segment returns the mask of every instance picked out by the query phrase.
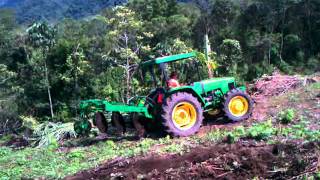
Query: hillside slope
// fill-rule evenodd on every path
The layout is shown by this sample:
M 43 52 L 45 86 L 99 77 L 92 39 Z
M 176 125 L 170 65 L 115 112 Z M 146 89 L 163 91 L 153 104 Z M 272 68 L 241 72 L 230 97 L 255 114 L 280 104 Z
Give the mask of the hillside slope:
M 107 7 L 122 4 L 126 2 L 126 0 L 70 0 L 66 1 L 62 0 L 0 0 L 0 8 L 8 8 L 13 9 L 16 13 L 18 23 L 29 23 L 38 20 L 57 21 L 63 18 L 79 18 L 84 17 L 98 13 L 101 10 Z
M 320 134 L 320 76 L 311 77 L 309 82 L 318 82 L 310 85 L 303 86 L 303 81 L 296 81 L 304 78 L 298 77 L 275 75 L 261 78 L 254 85 L 257 89 L 251 93 L 256 102 L 253 116 L 249 120 L 237 123 L 223 122 L 223 118 L 215 119 L 206 119 L 207 124 L 203 126 L 198 134 L 190 137 L 180 138 L 160 137 L 146 138 L 138 140 L 131 130 L 122 137 L 112 134 L 110 129 L 110 136 L 105 139 L 89 138 L 80 138 L 62 142 L 61 147 L 53 146 L 49 148 L 41 148 L 23 147 L 18 138 L 0 138 L 0 176 L 6 179 L 37 178 L 42 177 L 50 179 L 61 179 L 65 177 L 69 180 L 90 179 L 201 179 L 209 178 L 224 179 L 234 179 L 241 177 L 240 179 L 295 179 L 312 178 L 316 179 L 320 177 L 320 146 L 319 142 Z M 291 121 L 281 122 L 289 117 Z
M 38 20 L 45 20 L 51 22 L 55 22 L 60 20 L 64 18 L 74 18 L 76 19 L 97 14 L 99 12 L 103 9 L 107 7 L 119 5 L 126 3 L 129 0 L 66 0 L 6 0 L 0 0 L 0 10 L 4 8 L 8 8 L 13 10 L 16 12 L 17 22 L 21 24 L 26 24 L 31 23 Z M 188 3 L 192 2 L 197 3 L 197 0 L 177 0 L 177 2 Z M 247 3 L 247 0 L 233 0 L 234 3 L 239 4 Z
M 255 92 L 253 96 L 256 101 L 255 113 L 264 114 L 264 118 L 260 119 L 261 116 L 253 116 L 250 120 L 235 124 L 211 125 L 211 130 L 207 131 L 208 127 L 201 127 L 206 133 L 198 133 L 203 138 L 199 140 L 183 138 L 174 140 L 176 144 L 183 144 L 182 148 L 176 145 L 170 148 L 171 153 L 161 153 L 166 147 L 159 146 L 148 151 L 147 155 L 130 158 L 117 159 L 102 164 L 96 168 L 82 171 L 73 176 L 67 177 L 66 180 L 83 179 L 194 179 L 289 179 L 320 179 L 319 155 L 320 151 L 320 144 L 318 140 L 320 136 L 320 82 L 304 87 L 300 87 L 295 77 L 277 75 L 263 78 L 256 85 L 260 85 L 262 82 L 269 87 L 263 87 Z M 290 112 L 287 110 L 291 110 L 295 113 L 289 123 L 281 123 L 281 117 L 283 113 L 287 116 L 289 115 L 283 112 Z M 269 82 L 275 85 L 269 86 Z

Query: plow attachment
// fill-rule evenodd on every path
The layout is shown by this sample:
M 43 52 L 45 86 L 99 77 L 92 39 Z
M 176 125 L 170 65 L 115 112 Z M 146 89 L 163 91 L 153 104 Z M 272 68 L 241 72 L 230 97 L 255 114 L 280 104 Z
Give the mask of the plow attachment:
M 75 122 L 74 128 L 78 135 L 87 135 L 90 131 L 92 127 L 92 124 L 98 128 L 101 133 L 107 133 L 108 125 L 103 113 L 112 113 L 111 122 L 116 128 L 119 134 L 124 133 L 125 130 L 124 119 L 121 114 L 123 113 L 128 114 L 137 114 L 147 118 L 152 118 L 153 116 L 149 113 L 148 109 L 148 105 L 153 107 L 152 102 L 148 101 L 146 97 L 135 97 L 130 99 L 128 104 L 111 102 L 105 100 L 101 100 L 97 99 L 81 101 L 80 106 L 80 117 L 81 117 L 79 121 Z M 93 123 L 89 122 L 90 117 L 94 117 L 93 119 Z

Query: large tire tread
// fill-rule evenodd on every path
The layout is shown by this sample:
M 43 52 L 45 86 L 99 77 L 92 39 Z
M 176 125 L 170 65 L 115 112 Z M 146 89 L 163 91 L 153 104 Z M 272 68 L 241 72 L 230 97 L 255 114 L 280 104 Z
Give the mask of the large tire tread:
M 189 136 L 195 134 L 200 128 L 202 124 L 204 118 L 203 116 L 203 112 L 201 104 L 196 97 L 195 98 L 192 94 L 185 92 L 179 92 L 177 93 L 170 95 L 172 96 L 167 97 L 162 107 L 162 113 L 161 118 L 162 116 L 162 124 L 164 128 L 165 131 L 172 136 L 181 137 Z M 197 114 L 197 120 L 194 126 L 187 130 L 181 130 L 177 128 L 174 124 L 172 120 L 172 112 L 175 106 L 179 103 L 184 101 L 190 103 L 195 107 Z
M 229 118 L 231 121 L 236 122 L 242 121 L 247 119 L 251 117 L 253 110 L 253 105 L 254 105 L 253 101 L 249 95 L 245 92 L 237 88 L 238 89 L 233 89 L 226 94 L 225 96 L 225 100 L 223 104 L 223 111 L 225 112 L 225 116 Z M 229 109 L 228 105 L 231 99 L 236 96 L 241 96 L 245 98 L 248 102 L 249 108 L 248 112 L 244 115 L 240 117 L 233 116 L 230 112 Z

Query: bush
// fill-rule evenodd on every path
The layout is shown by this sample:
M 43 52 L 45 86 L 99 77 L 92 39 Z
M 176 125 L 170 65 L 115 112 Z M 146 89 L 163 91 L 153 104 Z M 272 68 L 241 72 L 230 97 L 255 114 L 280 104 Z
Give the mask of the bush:
M 21 117 L 23 127 L 26 128 L 33 130 L 35 130 L 39 124 L 38 122 L 34 117 L 30 116 L 20 116 L 20 119 Z
M 259 141 L 261 140 L 265 140 L 269 137 L 273 135 L 276 131 L 275 128 L 273 128 L 271 120 L 268 121 L 260 124 L 256 124 L 252 126 L 252 127 L 248 129 L 248 137 Z
M 71 103 L 71 107 L 68 107 L 67 104 L 63 103 L 60 105 L 59 106 L 58 110 L 57 110 L 54 118 L 53 119 L 54 122 L 65 122 L 63 123 L 71 122 L 73 120 L 72 117 L 73 116 L 71 110 L 71 108 L 77 108 L 77 107 L 79 103 L 78 101 L 75 101 Z
M 309 58 L 306 64 L 307 71 L 308 70 L 311 72 L 315 72 L 320 70 L 319 65 L 320 61 L 320 57 L 313 57 Z
M 232 133 L 228 133 L 226 139 L 227 143 L 231 144 L 235 143 L 238 139 L 235 135 L 235 134 Z
M 281 61 L 278 66 L 279 69 L 283 72 L 287 74 L 294 74 L 294 69 L 291 65 L 284 61 Z
M 242 126 L 238 126 L 240 127 L 235 128 L 233 131 L 228 133 L 226 137 L 227 144 L 228 143 L 236 143 L 234 142 L 238 141 L 238 139 L 245 136 L 246 135 L 246 131 L 244 127 Z
M 1 104 L 0 107 L 0 135 L 4 134 L 17 133 L 21 130 L 21 126 L 22 124 L 21 120 L 16 114 L 16 113 L 7 112 L 3 110 Z
M 292 122 L 295 117 L 295 110 L 291 109 L 286 109 L 288 110 L 281 111 L 278 116 L 281 123 L 284 124 L 288 124 Z

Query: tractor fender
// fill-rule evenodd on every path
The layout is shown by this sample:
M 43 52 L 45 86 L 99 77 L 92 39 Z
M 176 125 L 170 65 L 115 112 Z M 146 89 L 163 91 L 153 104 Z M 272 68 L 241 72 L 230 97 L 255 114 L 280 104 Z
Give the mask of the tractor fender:
M 198 99 L 198 100 L 201 104 L 203 106 L 205 105 L 205 101 L 200 94 L 195 91 L 192 87 L 193 86 L 188 86 L 186 87 L 187 86 L 183 87 L 174 88 L 168 91 L 165 97 L 166 98 L 178 92 L 186 92 L 191 94 Z

